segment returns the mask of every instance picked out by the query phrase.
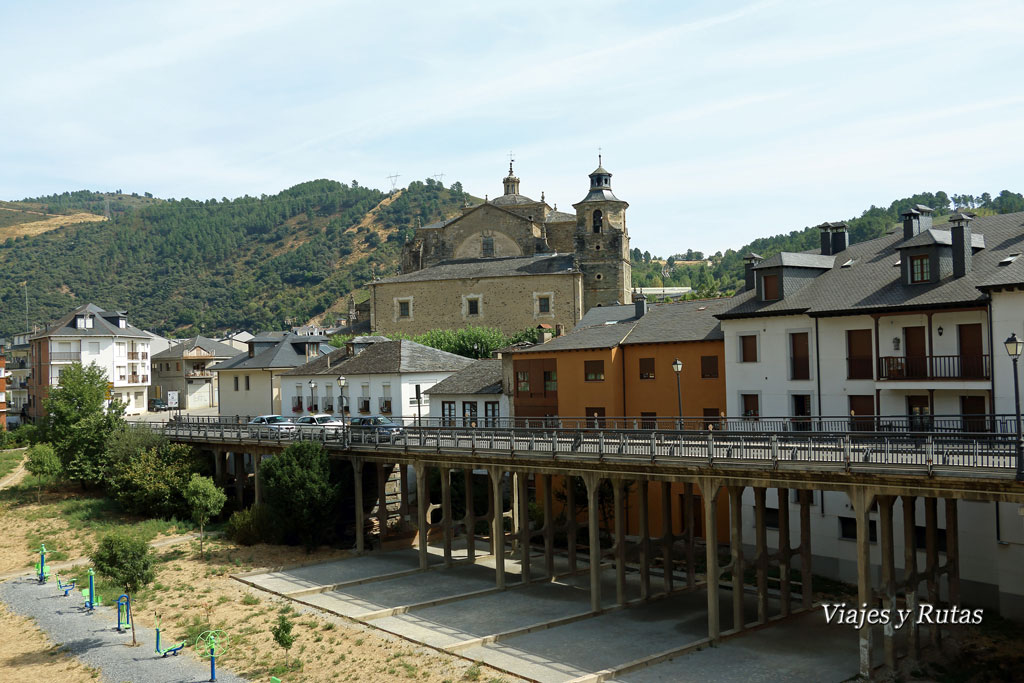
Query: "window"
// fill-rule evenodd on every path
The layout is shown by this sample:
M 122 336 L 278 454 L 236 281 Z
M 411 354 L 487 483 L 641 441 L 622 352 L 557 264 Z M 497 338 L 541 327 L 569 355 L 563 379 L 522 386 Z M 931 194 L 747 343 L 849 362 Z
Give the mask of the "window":
M 442 401 L 441 408 L 442 426 L 455 426 L 455 401 Z
M 389 397 L 381 397 L 379 400 L 379 409 L 382 414 L 390 414 L 392 411 L 392 399 Z
M 601 360 L 584 361 L 585 381 L 604 381 L 604 361 Z
M 127 347 L 125 342 L 116 342 L 115 346 L 116 356 L 122 358 L 127 356 Z
M 598 233 L 602 232 L 603 224 L 603 212 L 600 210 L 594 210 L 592 217 L 593 232 Z
M 303 399 L 301 395 L 297 395 L 292 398 L 292 408 L 293 412 L 302 412 L 303 408 Z
M 233 386 L 235 392 L 239 391 L 239 377 L 234 375 L 233 380 Z
M 873 355 L 872 332 L 869 328 L 860 330 L 847 330 L 848 379 L 873 379 L 872 361 Z
M 516 371 L 517 392 L 524 393 L 528 393 L 530 390 L 529 371 Z
M 655 412 L 641 412 L 641 421 L 640 425 L 642 429 L 655 429 L 657 425 L 656 414 Z
M 358 408 L 360 413 L 370 413 L 370 397 L 359 397 L 359 403 Z
M 811 414 L 811 395 L 807 394 L 794 394 L 792 397 L 792 413 L 794 417 L 809 417 Z M 809 420 L 793 420 L 793 429 L 799 431 L 806 431 L 811 428 L 811 424 Z
M 639 358 L 639 379 L 655 379 L 655 371 L 654 358 Z
M 407 318 L 411 317 L 411 303 L 408 301 L 401 301 L 397 303 L 399 308 L 398 313 L 399 318 Z
M 759 394 L 741 394 L 741 401 L 743 416 L 749 418 L 757 418 L 759 415 Z
M 550 298 L 546 296 L 538 297 L 538 313 L 550 313 Z
M 464 401 L 462 404 L 463 426 L 468 427 L 477 427 L 477 411 L 478 407 L 476 401 Z
M 605 411 L 604 407 L 586 407 L 585 412 L 587 417 L 588 426 L 592 428 L 603 428 L 605 425 Z
M 182 370 L 181 369 L 181 364 L 180 362 L 176 362 L 175 364 L 176 366 L 175 370 L 178 371 Z
M 471 316 L 475 316 L 479 315 L 479 307 L 480 303 L 479 299 L 467 299 L 467 315 Z
M 910 279 L 911 283 L 921 283 L 930 281 L 930 258 L 926 255 L 911 257 L 910 266 Z
M 779 299 L 779 279 L 778 275 L 764 275 L 762 279 L 763 285 L 763 300 L 768 301 Z
M 485 419 L 484 426 L 489 427 L 494 427 L 498 426 L 499 410 L 499 401 L 487 401 L 484 405 L 485 411 L 484 409 Z
M 494 238 L 489 236 L 483 236 L 482 239 L 482 257 L 494 257 Z
M 718 357 L 714 355 L 710 356 L 701 356 L 701 378 L 719 378 Z
M 809 350 L 809 334 L 804 332 L 790 334 L 790 380 L 805 380 L 810 379 Z
M 741 335 L 740 337 L 741 353 L 740 362 L 757 362 L 758 358 L 757 351 L 757 339 L 756 335 Z
M 545 392 L 557 392 L 557 378 L 556 371 L 543 371 L 544 383 L 544 388 Z
M 244 379 L 245 379 L 245 390 L 248 391 L 250 390 L 250 376 L 246 375 Z
M 840 538 L 848 540 L 856 540 L 857 536 L 857 527 L 855 518 L 847 517 L 838 517 L 840 528 Z M 873 543 L 877 542 L 877 526 L 875 520 L 869 520 L 869 542 Z

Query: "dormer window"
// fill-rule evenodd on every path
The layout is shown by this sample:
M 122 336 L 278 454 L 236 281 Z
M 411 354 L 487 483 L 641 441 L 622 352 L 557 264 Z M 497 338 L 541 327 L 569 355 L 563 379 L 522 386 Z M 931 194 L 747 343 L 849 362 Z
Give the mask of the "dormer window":
M 76 316 L 76 329 L 85 329 L 85 316 Z
M 929 255 L 911 256 L 910 265 L 910 281 L 912 284 L 929 282 L 931 280 L 930 275 L 930 260 Z
M 592 218 L 593 232 L 596 233 L 601 233 L 603 226 L 603 212 L 598 209 L 593 212 Z
M 763 286 L 763 299 L 766 301 L 773 301 L 779 299 L 779 275 L 764 275 L 762 280 Z

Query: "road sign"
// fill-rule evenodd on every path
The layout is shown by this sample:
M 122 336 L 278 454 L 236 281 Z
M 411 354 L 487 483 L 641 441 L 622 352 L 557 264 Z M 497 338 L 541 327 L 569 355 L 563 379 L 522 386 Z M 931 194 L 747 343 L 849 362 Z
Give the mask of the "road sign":
M 105 396 L 105 400 L 112 400 L 112 394 L 114 386 L 114 382 L 107 382 L 107 384 Z
M 179 391 L 168 391 L 166 395 L 166 401 L 168 408 L 176 408 L 179 406 L 178 397 Z

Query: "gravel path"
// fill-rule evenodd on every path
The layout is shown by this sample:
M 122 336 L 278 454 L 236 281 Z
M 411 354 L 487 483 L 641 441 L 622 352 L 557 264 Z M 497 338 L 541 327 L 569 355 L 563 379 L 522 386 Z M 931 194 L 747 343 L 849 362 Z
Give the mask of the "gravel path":
M 183 650 L 180 656 L 161 658 L 154 653 L 155 633 L 152 629 L 136 627 L 137 640 L 142 644 L 135 648 L 124 646 L 132 641 L 130 633 L 120 634 L 115 630 L 116 617 L 113 607 L 100 607 L 92 615 L 85 612 L 78 592 L 64 599 L 53 581 L 42 586 L 30 579 L 22 578 L 0 584 L 0 599 L 18 613 L 33 618 L 53 642 L 64 645 L 67 652 L 89 665 L 102 670 L 102 681 L 109 683 L 196 683 L 209 680 L 209 661 L 201 662 Z M 246 683 L 243 679 L 218 666 L 217 680 L 226 683 Z

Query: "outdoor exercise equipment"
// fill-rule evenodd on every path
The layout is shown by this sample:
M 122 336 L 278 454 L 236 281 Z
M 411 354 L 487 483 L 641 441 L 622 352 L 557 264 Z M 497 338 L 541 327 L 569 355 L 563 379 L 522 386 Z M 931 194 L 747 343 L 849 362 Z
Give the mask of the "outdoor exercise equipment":
M 57 575 L 58 586 L 59 590 L 64 590 L 64 597 L 67 597 L 76 587 L 76 580 L 72 579 L 70 583 L 62 583 L 60 579 L 59 575 Z
M 156 653 L 165 658 L 168 654 L 175 656 L 185 647 L 186 641 L 182 641 L 177 645 L 163 649 L 160 648 L 161 634 L 160 620 L 158 615 L 156 622 L 156 643 L 155 647 Z
M 126 594 L 122 594 L 117 601 L 117 631 L 122 633 L 131 626 L 131 608 L 130 597 Z
M 89 585 L 88 589 L 83 589 L 82 594 L 85 599 L 85 606 L 89 611 L 93 611 L 98 606 L 102 605 L 102 598 L 95 593 L 94 578 L 94 570 L 90 567 L 88 571 L 89 581 Z
M 39 584 L 45 584 L 51 573 L 45 562 L 46 552 L 45 544 L 41 544 L 40 549 L 40 558 L 39 562 L 35 564 L 35 569 Z
M 210 679 L 211 683 L 216 681 L 216 667 L 215 665 L 216 657 L 220 656 L 227 651 L 229 644 L 229 639 L 227 634 L 221 629 L 205 631 L 199 635 L 196 641 L 196 650 L 200 657 L 209 657 L 211 666 L 211 675 Z

